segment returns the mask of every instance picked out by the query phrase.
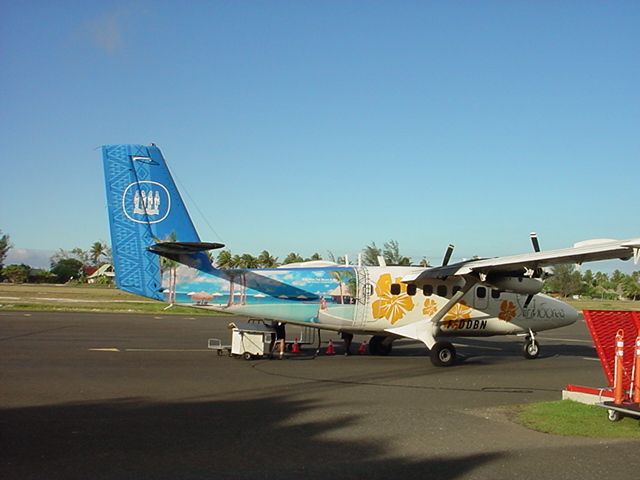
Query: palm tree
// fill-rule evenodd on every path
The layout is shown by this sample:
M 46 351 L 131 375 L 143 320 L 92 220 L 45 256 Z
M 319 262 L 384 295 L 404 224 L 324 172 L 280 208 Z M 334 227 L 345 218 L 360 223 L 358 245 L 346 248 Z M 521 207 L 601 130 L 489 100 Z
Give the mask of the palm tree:
M 175 303 L 176 299 L 177 271 L 178 263 L 179 262 L 160 255 L 160 263 L 161 275 L 165 272 L 169 272 L 169 296 L 168 300 L 170 304 Z M 173 231 L 163 240 L 159 242 L 155 239 L 157 243 L 166 242 L 177 242 L 177 235 L 175 231 Z
M 218 254 L 216 264 L 217 268 L 224 269 L 232 268 L 232 260 L 233 256 L 229 250 L 223 250 Z
M 283 261 L 284 265 L 288 264 L 293 263 L 303 262 L 304 260 L 298 253 L 292 252 L 287 255 L 287 256 Z
M 272 256 L 267 250 L 263 250 L 257 258 L 259 267 L 262 268 L 274 268 L 278 266 L 277 258 Z
M 105 242 L 99 241 L 95 241 L 92 245 L 90 249 L 89 254 L 91 260 L 94 266 L 98 266 L 101 257 L 105 256 L 106 252 L 108 248 Z

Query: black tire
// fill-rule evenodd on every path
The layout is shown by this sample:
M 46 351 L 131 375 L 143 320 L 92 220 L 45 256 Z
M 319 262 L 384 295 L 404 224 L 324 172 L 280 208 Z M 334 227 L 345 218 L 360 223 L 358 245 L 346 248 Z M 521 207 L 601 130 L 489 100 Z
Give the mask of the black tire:
M 447 342 L 437 342 L 430 351 L 430 355 L 431 361 L 434 366 L 443 367 L 447 367 L 453 365 L 456 359 L 456 352 L 455 348 L 451 343 Z
M 243 354 L 243 358 L 246 360 L 251 360 L 252 358 L 252 357 L 251 353 L 247 352 L 246 352 Z
M 527 359 L 534 359 L 538 357 L 540 353 L 540 348 L 539 344 L 536 340 L 530 341 L 532 340 L 527 340 L 523 345 L 523 356 Z
M 608 411 L 607 409 L 608 415 L 608 420 L 612 422 L 617 422 L 621 420 L 621 417 L 620 412 L 610 409 Z
M 392 343 L 384 341 L 388 338 L 385 336 L 373 336 L 370 341 L 368 346 L 370 355 L 374 355 L 383 356 L 389 355 L 392 349 Z

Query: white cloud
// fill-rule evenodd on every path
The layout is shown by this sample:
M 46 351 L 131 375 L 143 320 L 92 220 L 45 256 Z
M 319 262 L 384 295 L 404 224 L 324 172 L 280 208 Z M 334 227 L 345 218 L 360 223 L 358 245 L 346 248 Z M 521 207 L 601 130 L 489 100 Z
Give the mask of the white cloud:
M 4 261 L 4 265 L 17 264 L 23 263 L 34 268 L 50 269 L 50 258 L 56 252 L 51 250 L 41 250 L 17 248 L 11 248 L 8 252 L 5 260 Z

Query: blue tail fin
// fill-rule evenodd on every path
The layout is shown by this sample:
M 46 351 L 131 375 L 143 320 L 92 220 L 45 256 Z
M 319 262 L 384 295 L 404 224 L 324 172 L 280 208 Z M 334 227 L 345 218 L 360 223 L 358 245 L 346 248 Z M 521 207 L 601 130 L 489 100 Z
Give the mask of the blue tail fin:
M 161 153 L 157 146 L 127 145 L 107 145 L 102 147 L 113 256 L 117 288 L 151 298 L 162 300 L 161 284 L 160 257 L 147 249 L 160 241 L 181 242 L 199 242 L 199 238 Z

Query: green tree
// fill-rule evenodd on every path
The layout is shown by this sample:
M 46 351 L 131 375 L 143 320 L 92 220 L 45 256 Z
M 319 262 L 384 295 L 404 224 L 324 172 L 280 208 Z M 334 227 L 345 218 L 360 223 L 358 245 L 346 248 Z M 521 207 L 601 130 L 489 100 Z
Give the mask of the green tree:
M 63 258 L 52 264 L 51 272 L 56 275 L 59 281 L 66 282 L 73 278 L 80 278 L 82 273 L 83 264 L 80 260 L 73 258 Z
M 546 290 L 557 293 L 562 297 L 568 297 L 577 293 L 580 291 L 582 278 L 580 272 L 578 272 L 573 264 L 564 264 L 553 267 L 553 276 L 545 282 Z
M 218 254 L 216 262 L 217 268 L 223 269 L 227 269 L 232 268 L 232 262 L 233 256 L 230 250 L 224 249 Z
M 0 229 L 0 269 L 2 269 L 5 260 L 8 252 L 11 247 L 10 241 L 10 237 L 6 234 L 2 234 L 2 232 Z
M 13 283 L 23 283 L 27 281 L 31 269 L 28 265 L 22 264 L 12 264 L 3 268 L 2 271 L 3 275 L 9 279 Z
M 424 257 L 420 260 L 419 265 L 422 267 L 430 267 L 432 266 L 429 261 L 426 257 Z
M 408 266 L 411 264 L 411 259 L 400 254 L 398 241 L 392 240 L 388 241 L 390 242 L 385 242 L 383 250 L 383 256 L 387 265 Z
M 625 297 L 631 300 L 640 300 L 640 283 L 631 276 L 627 276 L 625 280 L 622 283 L 622 291 Z
M 305 260 L 298 253 L 292 252 L 287 255 L 283 261 L 283 265 L 294 263 L 302 262 Z
M 309 257 L 310 258 L 305 259 L 305 261 L 318 261 L 322 260 L 322 256 L 318 253 L 316 252 Z
M 48 270 L 44 269 L 40 269 L 32 268 L 29 273 L 27 281 L 29 283 L 41 284 L 42 283 L 54 283 L 56 279 L 56 276 Z
M 363 250 L 362 261 L 363 265 L 374 266 L 380 265 L 377 257 L 382 256 L 382 252 L 380 248 L 376 246 L 375 242 L 370 243 L 372 244 L 366 246 Z
M 162 256 L 160 256 L 160 265 L 161 275 L 163 276 L 164 272 L 168 272 L 168 291 L 169 289 L 168 302 L 171 304 L 175 303 L 176 299 L 177 273 L 177 269 L 180 263 L 175 260 Z M 177 242 L 177 233 L 173 231 L 164 238 L 161 242 L 157 238 L 153 239 L 158 243 L 166 242 L 173 243 Z
M 328 257 L 330 261 L 336 263 L 340 265 L 345 265 L 345 257 L 339 256 L 340 257 L 336 257 L 331 251 L 328 251 Z
M 267 250 L 263 250 L 257 258 L 259 267 L 262 268 L 274 268 L 278 266 L 277 258 L 272 256 Z
M 94 266 L 98 266 L 105 262 L 100 260 L 107 256 L 108 248 L 105 242 L 99 241 L 95 241 L 92 245 L 89 251 L 89 257 L 91 261 Z
M 237 267 L 240 268 L 258 268 L 259 263 L 257 258 L 250 254 L 246 253 L 240 257 Z

